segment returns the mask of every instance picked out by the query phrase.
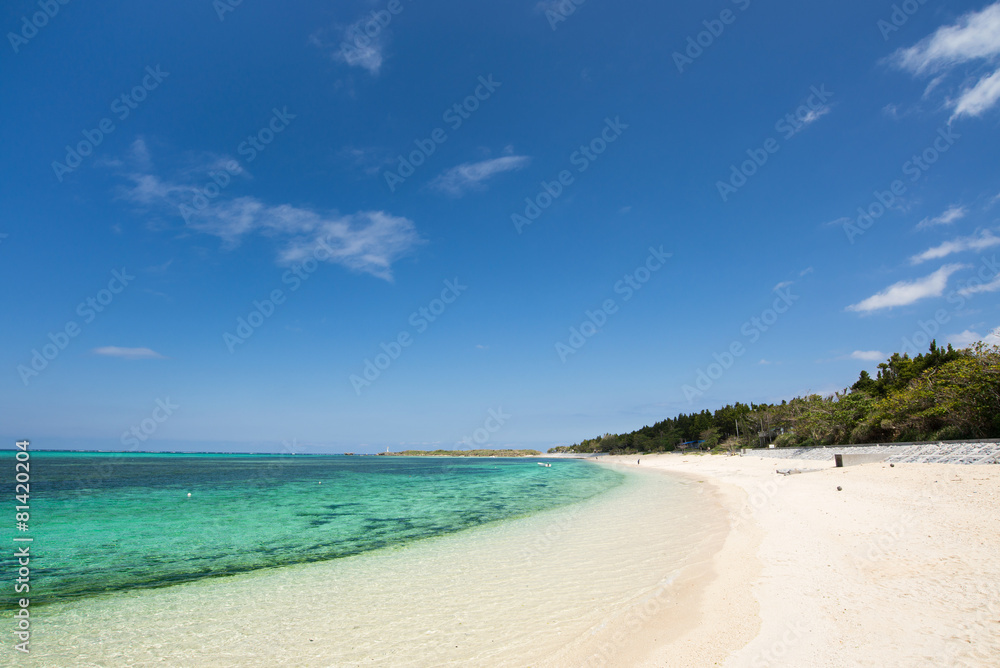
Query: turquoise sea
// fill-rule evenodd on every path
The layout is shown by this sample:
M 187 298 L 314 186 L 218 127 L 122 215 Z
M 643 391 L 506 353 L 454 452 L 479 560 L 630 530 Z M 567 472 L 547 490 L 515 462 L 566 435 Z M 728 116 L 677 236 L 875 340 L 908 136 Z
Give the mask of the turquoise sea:
M 9 546 L 15 536 L 31 536 L 31 597 L 33 609 L 53 602 L 73 600 L 111 592 L 163 587 L 180 583 L 290 565 L 330 560 L 387 548 L 582 501 L 621 485 L 625 476 L 613 470 L 574 460 L 558 460 L 548 469 L 532 459 L 355 457 L 351 456 L 226 455 L 73 453 L 31 452 L 30 521 L 28 533 L 15 530 L 12 516 L 0 532 L 0 541 Z M 4 573 L 17 572 L 11 550 L 4 550 L 0 562 Z M 16 603 L 12 597 L 1 597 L 0 608 L 9 609 Z M 4 468 L 14 470 L 13 452 Z

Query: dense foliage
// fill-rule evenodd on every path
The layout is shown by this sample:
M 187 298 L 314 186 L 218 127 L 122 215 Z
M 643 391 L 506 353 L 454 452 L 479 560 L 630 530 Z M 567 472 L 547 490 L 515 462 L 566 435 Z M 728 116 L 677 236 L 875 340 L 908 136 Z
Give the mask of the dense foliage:
M 932 341 L 929 352 L 912 358 L 896 353 L 879 365 L 876 379 L 863 370 L 853 387 L 826 397 L 814 394 L 775 404 L 736 403 L 713 411 L 679 415 L 626 434 L 608 434 L 567 447 L 553 448 L 550 452 L 599 452 L 622 453 L 669 451 L 681 447 L 716 448 L 763 447 L 770 443 L 783 447 L 841 444 L 1000 437 L 1000 347 L 980 343 L 966 349 L 940 348 Z

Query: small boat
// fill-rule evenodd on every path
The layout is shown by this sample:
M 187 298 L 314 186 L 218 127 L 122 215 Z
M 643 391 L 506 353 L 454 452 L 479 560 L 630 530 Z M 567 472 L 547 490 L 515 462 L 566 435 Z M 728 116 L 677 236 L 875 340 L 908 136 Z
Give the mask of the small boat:
M 551 464 L 549 463 L 538 462 L 538 465 L 544 467 L 551 467 Z

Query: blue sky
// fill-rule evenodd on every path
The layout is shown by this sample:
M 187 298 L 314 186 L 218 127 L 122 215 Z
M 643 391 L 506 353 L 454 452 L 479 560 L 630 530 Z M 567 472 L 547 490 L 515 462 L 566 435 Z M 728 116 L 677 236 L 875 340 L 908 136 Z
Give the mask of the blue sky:
M 87 4 L 16 0 L 3 8 L 3 98 L 0 255 L 4 270 L 0 434 L 52 448 L 344 451 L 469 446 L 550 447 L 736 401 L 778 401 L 798 394 L 841 390 L 893 351 L 926 346 L 927 335 L 965 346 L 998 327 L 1000 183 L 1000 2 L 895 3 L 629 2 L 307 2 L 230 4 L 229 0 Z

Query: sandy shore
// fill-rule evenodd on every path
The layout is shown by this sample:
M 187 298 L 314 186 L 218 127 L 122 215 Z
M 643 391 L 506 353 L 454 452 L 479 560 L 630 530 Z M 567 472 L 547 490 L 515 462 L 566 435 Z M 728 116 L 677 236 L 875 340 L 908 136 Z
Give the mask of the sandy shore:
M 1000 520 L 996 510 L 1000 497 L 1000 467 L 916 464 L 890 466 L 882 463 L 837 469 L 831 463 L 746 457 L 667 454 L 641 457 L 641 468 L 687 474 L 714 486 L 729 509 L 732 531 L 713 561 L 717 578 L 704 590 L 697 613 L 698 624 L 679 637 L 658 644 L 641 658 L 620 665 L 667 666 L 1000 666 Z M 607 463 L 635 467 L 636 456 L 606 458 Z M 789 476 L 777 475 L 776 469 L 817 469 Z M 657 634 L 656 629 L 645 628 L 643 634 Z
M 602 459 L 604 465 L 634 472 L 619 487 L 578 504 L 353 557 L 197 581 L 160 589 L 121 592 L 41 608 L 32 654 L 17 660 L 22 665 L 377 666 L 693 667 L 1000 666 L 1000 467 L 911 464 L 833 468 L 831 462 L 672 454 L 653 456 Z M 777 468 L 817 469 L 790 476 L 776 475 Z M 11 648 L 0 646 L 0 664 Z

